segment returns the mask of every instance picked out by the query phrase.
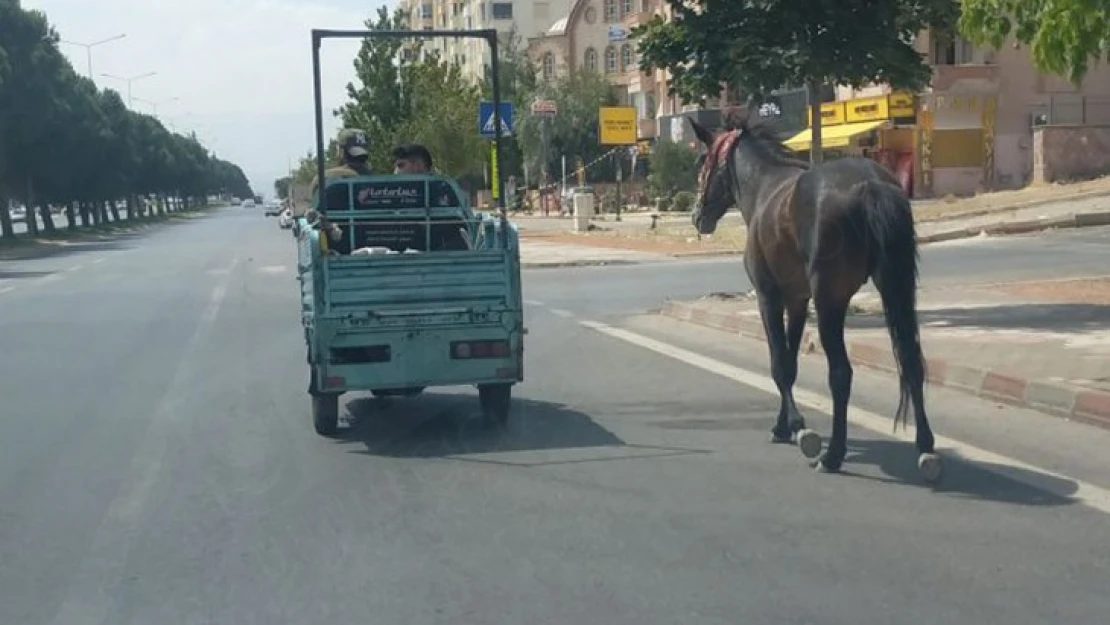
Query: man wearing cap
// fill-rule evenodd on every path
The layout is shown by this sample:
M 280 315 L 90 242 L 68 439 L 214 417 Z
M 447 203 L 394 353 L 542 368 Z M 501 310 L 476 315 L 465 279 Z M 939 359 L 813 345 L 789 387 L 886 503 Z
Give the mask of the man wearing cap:
M 339 166 L 330 168 L 325 171 L 325 181 L 363 175 L 372 175 L 368 163 L 368 150 L 369 142 L 366 134 L 363 130 L 350 128 L 341 130 L 337 138 L 337 147 L 341 162 Z M 330 240 L 334 242 L 339 241 L 342 237 L 342 230 L 337 226 L 327 221 L 325 216 L 321 221 L 320 228 L 327 231 Z M 318 178 L 314 177 L 311 186 L 312 197 L 315 202 L 318 190 Z

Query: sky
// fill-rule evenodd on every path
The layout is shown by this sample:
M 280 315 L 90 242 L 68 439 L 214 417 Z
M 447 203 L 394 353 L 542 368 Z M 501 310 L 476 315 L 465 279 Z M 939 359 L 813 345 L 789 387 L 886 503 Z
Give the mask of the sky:
M 124 38 L 92 48 L 93 76 L 99 86 L 118 90 L 127 101 L 127 83 L 100 74 L 130 77 L 156 71 L 156 75 L 132 82 L 133 108 L 151 114 L 153 101 L 164 124 L 182 133 L 192 131 L 215 154 L 242 167 L 256 193 L 273 196 L 273 180 L 285 174 L 290 164 L 313 149 L 314 139 L 310 32 L 312 28 L 357 29 L 382 5 L 396 6 L 396 0 L 23 0 L 23 8 L 43 10 L 63 40 L 88 44 L 126 33 Z M 345 85 L 354 79 L 353 60 L 358 49 L 358 41 L 325 40 L 321 53 L 326 135 L 332 136 L 339 127 L 329 112 L 345 102 Z M 81 74 L 87 73 L 87 48 L 61 43 L 60 47 Z

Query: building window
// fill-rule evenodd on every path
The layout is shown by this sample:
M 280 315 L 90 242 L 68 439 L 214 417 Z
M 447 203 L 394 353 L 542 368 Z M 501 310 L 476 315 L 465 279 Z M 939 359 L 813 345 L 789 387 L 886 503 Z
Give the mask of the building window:
M 645 106 L 644 117 L 647 119 L 655 119 L 657 105 L 654 93 L 648 92 L 645 97 Z
M 553 53 L 549 52 L 543 56 L 542 68 L 543 80 L 550 82 L 555 77 L 555 57 Z
M 619 14 L 617 0 L 605 0 L 604 7 L 604 18 L 607 23 L 614 23 L 619 21 Z
M 491 9 L 492 19 L 499 20 L 509 20 L 513 19 L 513 6 L 511 2 L 492 2 Z
M 608 73 L 615 73 L 618 69 L 618 57 L 616 48 L 612 46 L 608 46 L 605 50 L 605 71 Z
M 622 0 L 621 5 L 621 11 L 624 16 L 626 16 L 633 13 L 633 0 Z
M 961 36 L 952 37 L 933 34 L 932 47 L 933 65 L 956 65 L 974 63 L 974 48 L 972 44 Z
M 650 4 L 651 4 L 650 0 L 641 0 L 641 4 L 640 2 L 642 12 L 649 12 L 650 10 Z
M 433 16 L 433 5 L 430 3 L 426 3 L 421 5 L 419 15 L 421 19 L 431 19 Z
M 633 60 L 634 62 L 632 46 L 626 43 L 621 48 L 621 71 L 628 71 L 633 69 Z
M 586 49 L 584 56 L 584 67 L 587 71 L 596 72 L 598 71 L 598 56 L 596 50 L 591 47 Z

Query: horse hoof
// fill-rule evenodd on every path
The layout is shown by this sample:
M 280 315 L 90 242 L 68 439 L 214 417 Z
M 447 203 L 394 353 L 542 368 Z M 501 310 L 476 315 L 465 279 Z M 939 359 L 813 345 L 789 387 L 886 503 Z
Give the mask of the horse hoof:
M 932 453 L 923 453 L 919 455 L 918 464 L 919 472 L 927 484 L 933 484 L 939 481 L 943 472 L 943 467 L 941 458 L 938 454 Z
M 796 442 L 804 457 L 811 459 L 816 457 L 820 454 L 823 445 L 821 436 L 813 430 L 807 429 L 802 429 L 797 432 L 796 437 Z
M 832 467 L 826 464 L 822 458 L 819 458 L 811 462 L 816 472 L 820 474 L 834 474 L 839 473 L 839 467 Z
M 774 431 L 772 431 L 770 441 L 775 444 L 788 444 L 793 442 L 793 437 L 789 434 L 785 435 L 785 436 Z

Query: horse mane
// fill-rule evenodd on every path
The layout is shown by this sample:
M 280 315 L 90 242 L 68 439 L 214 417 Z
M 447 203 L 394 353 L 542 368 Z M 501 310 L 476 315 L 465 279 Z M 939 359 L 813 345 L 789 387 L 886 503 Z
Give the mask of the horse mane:
M 739 142 L 745 142 L 757 148 L 762 155 L 780 165 L 809 168 L 809 163 L 797 158 L 796 154 L 782 142 L 774 128 L 772 123 L 752 114 L 750 110 L 744 109 L 733 109 L 726 114 L 725 128 L 729 130 L 740 130 Z

